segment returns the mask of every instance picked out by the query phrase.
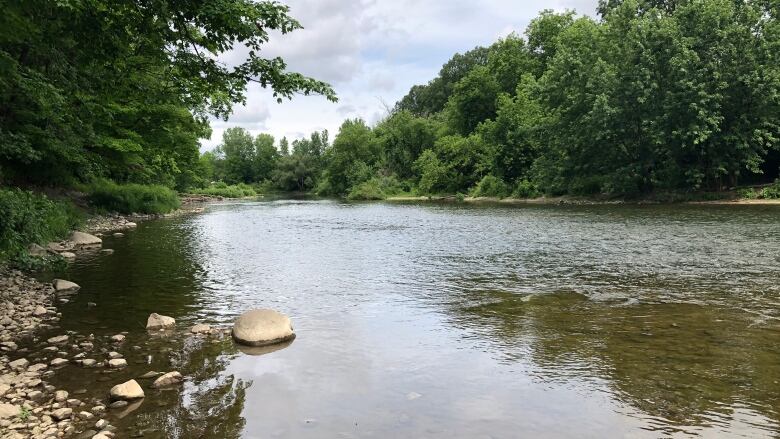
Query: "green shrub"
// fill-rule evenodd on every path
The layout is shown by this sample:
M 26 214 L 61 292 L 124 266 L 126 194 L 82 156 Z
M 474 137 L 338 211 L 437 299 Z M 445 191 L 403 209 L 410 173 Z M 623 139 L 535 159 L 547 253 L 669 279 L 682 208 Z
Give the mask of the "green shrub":
M 774 184 L 763 189 L 761 196 L 766 199 L 780 199 L 780 178 Z
M 179 207 L 181 203 L 176 192 L 167 187 L 159 185 L 119 184 L 105 180 L 98 180 L 86 187 L 88 201 L 91 206 L 101 210 L 126 214 L 136 213 L 151 214 L 158 214 L 171 212 Z
M 377 176 L 358 184 L 351 188 L 347 196 L 347 200 L 381 200 L 385 199 L 389 196 L 395 195 L 403 190 L 403 186 L 394 176 Z
M 518 198 L 535 198 L 541 196 L 541 193 L 535 184 L 527 180 L 518 181 L 512 194 L 513 197 Z
M 228 185 L 223 182 L 217 182 L 206 188 L 193 190 L 192 193 L 195 194 L 228 198 L 240 198 L 257 196 L 257 193 L 254 188 L 244 183 L 240 183 L 235 185 Z
M 49 242 L 63 238 L 82 221 L 81 216 L 72 204 L 52 200 L 44 195 L 18 189 L 0 189 L 0 260 L 5 261 L 26 260 L 26 247 L 33 243 L 44 245 Z
M 737 196 L 742 199 L 756 199 L 760 197 L 761 193 L 752 188 L 742 188 L 737 190 Z
M 471 191 L 471 197 L 493 197 L 504 198 L 510 194 L 509 186 L 501 179 L 492 175 L 486 175 Z

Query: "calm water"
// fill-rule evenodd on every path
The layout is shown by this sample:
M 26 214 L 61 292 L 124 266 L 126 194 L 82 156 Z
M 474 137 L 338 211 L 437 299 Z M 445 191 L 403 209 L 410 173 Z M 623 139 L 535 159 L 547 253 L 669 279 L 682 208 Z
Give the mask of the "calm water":
M 780 208 L 750 206 L 522 207 L 441 205 L 345 204 L 328 201 L 273 201 L 210 206 L 205 214 L 142 223 L 124 238 L 106 237 L 104 247 L 116 249 L 115 255 L 81 257 L 66 275 L 83 287 L 63 309 L 63 329 L 102 335 L 130 331 L 122 350 L 132 367 L 118 373 L 57 374 L 58 385 L 70 390 L 83 387 L 101 398 L 112 384 L 150 370 L 180 370 L 189 378 L 183 390 L 149 391 L 132 416 L 111 419 L 118 427 L 153 438 L 389 438 L 778 437 L 780 426 Z M 143 327 L 149 312 L 172 315 L 183 329 L 196 322 L 227 324 L 240 312 L 255 307 L 275 308 L 292 316 L 298 338 L 286 348 L 257 357 L 242 353 L 228 340 L 203 341 L 185 335 L 150 340 Z

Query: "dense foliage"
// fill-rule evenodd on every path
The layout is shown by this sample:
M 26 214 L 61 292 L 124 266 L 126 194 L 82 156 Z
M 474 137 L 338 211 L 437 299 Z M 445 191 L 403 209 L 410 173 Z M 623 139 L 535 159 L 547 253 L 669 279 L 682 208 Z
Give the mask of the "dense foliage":
M 180 206 L 180 201 L 176 192 L 166 186 L 158 185 L 122 184 L 117 184 L 108 180 L 100 180 L 92 183 L 85 188 L 87 199 L 92 206 L 103 211 L 116 212 L 126 214 L 138 213 L 147 214 L 162 214 L 171 212 Z
M 80 223 L 81 219 L 73 206 L 69 203 L 54 201 L 43 195 L 17 189 L 0 189 L 0 261 L 11 259 L 15 260 L 23 256 L 28 245 L 33 243 L 44 245 L 51 241 L 64 238 L 72 229 Z
M 740 185 L 770 182 L 778 176 L 780 133 L 780 11 L 775 1 L 681 0 L 671 1 L 613 0 L 600 2 L 600 19 L 546 11 L 533 20 L 523 36 L 511 35 L 486 48 L 479 48 L 454 56 L 428 84 L 414 86 L 383 121 L 371 128 L 358 119 L 345 121 L 331 145 L 321 145 L 316 154 L 300 156 L 294 163 L 278 158 L 281 172 L 300 176 L 278 186 L 358 198 L 380 198 L 396 192 L 439 193 L 469 193 L 474 196 L 527 197 L 550 194 L 641 196 L 653 193 L 720 191 Z M 227 171 L 225 181 L 239 181 Z
M 164 185 L 181 189 L 200 182 L 198 140 L 209 134 L 207 116 L 228 117 L 233 103 L 244 103 L 246 84 L 253 81 L 272 89 L 278 101 L 298 93 L 317 93 L 336 99 L 329 85 L 288 71 L 282 58 L 261 58 L 261 49 L 273 32 L 289 33 L 301 25 L 289 16 L 287 7 L 276 2 L 245 0 L 57 0 L 4 1 L 0 24 L 0 180 L 3 184 L 68 185 L 102 177 L 122 182 Z M 234 48 L 247 57 L 229 64 L 218 61 L 218 56 Z

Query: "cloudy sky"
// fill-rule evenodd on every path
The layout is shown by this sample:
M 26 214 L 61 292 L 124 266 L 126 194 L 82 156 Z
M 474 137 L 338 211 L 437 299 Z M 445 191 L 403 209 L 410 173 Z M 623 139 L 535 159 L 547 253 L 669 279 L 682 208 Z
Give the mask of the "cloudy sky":
M 254 134 L 269 133 L 277 137 L 300 138 L 315 130 L 329 129 L 332 139 L 343 119 L 361 117 L 372 124 L 385 115 L 385 104 L 390 107 L 415 84 L 426 83 L 454 53 L 468 50 L 478 45 L 488 45 L 513 31 L 521 34 L 531 19 L 544 9 L 563 10 L 572 9 L 585 14 L 593 14 L 598 0 L 310 0 L 281 0 L 291 6 L 291 15 L 300 21 L 305 28 L 284 36 L 277 36 L 266 46 L 265 56 L 282 56 L 288 63 L 290 69 L 328 82 L 334 87 L 339 97 L 339 102 L 334 104 L 318 96 L 298 97 L 278 105 L 268 92 L 254 83 L 249 87 L 247 106 L 235 108 L 234 113 L 228 121 L 214 120 L 212 138 L 203 141 L 203 151 L 219 144 L 225 127 L 243 126 Z M 243 52 L 239 49 L 224 55 L 224 61 L 230 63 L 240 59 Z

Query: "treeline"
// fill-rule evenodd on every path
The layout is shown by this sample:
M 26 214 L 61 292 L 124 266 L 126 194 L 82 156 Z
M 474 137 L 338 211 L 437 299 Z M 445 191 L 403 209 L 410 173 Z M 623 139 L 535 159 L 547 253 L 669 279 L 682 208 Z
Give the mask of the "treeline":
M 601 194 L 636 196 L 657 192 L 722 191 L 742 184 L 767 183 L 778 177 L 780 130 L 780 8 L 776 1 L 690 0 L 662 1 L 613 0 L 601 2 L 599 19 L 546 11 L 532 21 L 523 36 L 511 35 L 488 47 L 480 47 L 453 57 L 429 83 L 413 87 L 384 120 L 372 128 L 359 120 L 346 120 L 331 145 L 320 141 L 314 151 L 306 150 L 276 156 L 279 174 L 267 167 L 254 177 L 282 183 L 281 172 L 297 171 L 298 190 L 313 189 L 322 194 L 382 197 L 396 192 L 435 193 L 470 193 L 474 195 L 527 197 L 542 194 Z M 230 154 L 225 148 L 223 165 L 229 168 Z
M 227 117 L 235 103 L 244 103 L 247 84 L 254 81 L 270 89 L 279 101 L 297 94 L 320 94 L 335 101 L 334 91 L 325 83 L 288 71 L 282 58 L 262 58 L 261 49 L 273 32 L 288 33 L 302 26 L 288 15 L 288 7 L 275 2 L 248 0 L 14 0 L 1 2 L 0 27 L 0 224 L 0 262 L 24 256 L 24 246 L 60 237 L 79 221 L 70 201 L 52 202 L 43 192 L 58 194 L 80 192 L 93 208 L 130 212 L 166 212 L 178 206 L 177 192 L 203 184 L 199 153 L 200 140 L 210 135 L 209 116 Z M 219 55 L 244 45 L 246 59 L 227 65 L 219 61 Z

